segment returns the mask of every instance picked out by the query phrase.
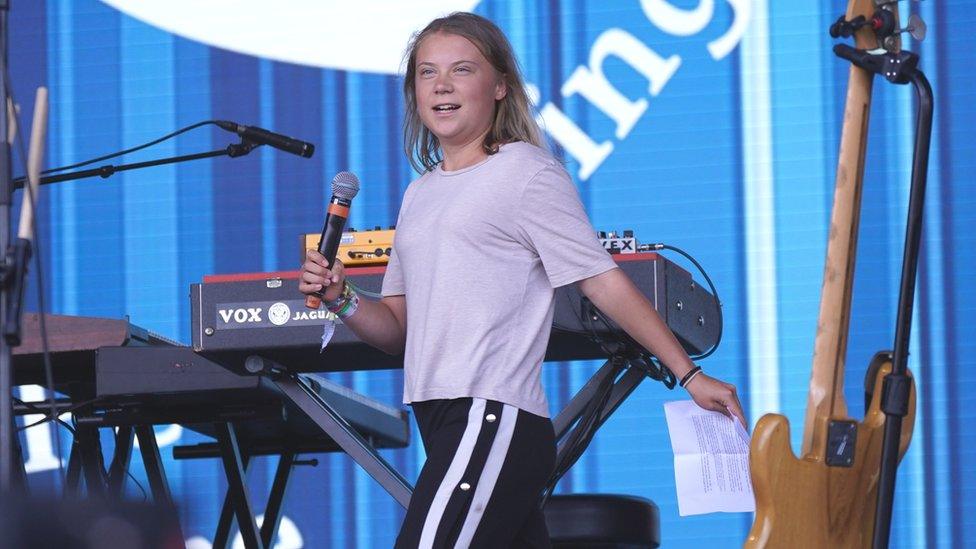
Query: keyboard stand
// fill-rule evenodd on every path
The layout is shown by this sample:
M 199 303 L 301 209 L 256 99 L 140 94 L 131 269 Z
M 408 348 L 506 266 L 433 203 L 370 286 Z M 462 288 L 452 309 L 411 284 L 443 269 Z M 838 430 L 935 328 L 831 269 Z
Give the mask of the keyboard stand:
M 246 547 L 271 547 L 280 525 L 281 511 L 291 473 L 294 467 L 304 465 L 318 466 L 318 459 L 302 460 L 295 459 L 305 448 L 264 445 L 244 447 L 238 444 L 236 431 L 231 422 L 218 427 L 216 435 L 218 443 L 203 443 L 175 447 L 173 453 L 175 459 L 220 458 L 224 466 L 228 484 L 212 546 L 223 549 L 229 547 L 231 530 L 235 519 L 244 526 L 240 529 Z M 257 455 L 278 455 L 279 459 L 274 478 L 264 511 L 263 523 L 258 528 L 245 480 L 250 460 Z M 321 448 L 306 448 L 313 452 L 321 451 Z
M 245 481 L 245 465 L 248 461 L 242 455 L 233 424 L 225 422 L 216 424 L 219 449 L 228 483 L 227 493 L 225 497 L 225 510 L 227 499 L 231 500 L 245 547 L 259 549 L 266 547 L 267 543 L 261 538 L 256 522 Z M 214 547 L 225 547 L 224 543 L 219 546 L 215 535 Z M 225 524 L 223 512 L 219 528 Z
M 234 519 L 236 518 L 245 547 L 260 549 L 270 547 L 275 537 L 280 520 L 282 504 L 291 470 L 296 465 L 317 464 L 316 460 L 302 462 L 295 459 L 304 449 L 300 447 L 257 446 L 241 447 L 233 424 L 228 422 L 215 423 L 217 443 L 204 443 L 173 448 L 174 459 L 221 457 L 228 485 L 212 547 L 224 549 L 228 546 Z M 409 503 L 413 488 L 375 449 L 371 441 L 359 434 L 351 424 L 302 377 L 263 357 L 252 355 L 245 361 L 247 372 L 261 376 L 275 387 L 283 398 L 289 401 L 303 413 L 344 452 L 354 460 L 365 470 L 405 508 Z M 257 526 L 254 510 L 246 485 L 246 469 L 252 457 L 261 454 L 280 455 L 279 461 L 261 527 Z
M 251 373 L 264 375 L 277 386 L 281 393 L 300 409 L 347 454 L 383 487 L 398 503 L 407 508 L 414 489 L 399 472 L 376 451 L 372 444 L 354 430 L 350 424 L 302 378 L 276 363 L 258 355 L 250 355 L 245 362 L 245 367 Z
M 369 442 L 353 429 L 331 405 L 320 397 L 302 378 L 276 363 L 258 355 L 250 355 L 245 362 L 245 367 L 250 373 L 265 375 L 295 404 L 391 495 L 404 508 L 408 507 L 413 488 L 373 447 Z M 565 436 L 588 407 L 596 404 L 594 400 L 599 386 L 609 377 L 614 377 L 612 390 L 599 420 L 599 425 L 603 424 L 610 416 L 647 376 L 640 368 L 627 368 L 622 358 L 608 360 L 574 396 L 566 406 L 553 420 L 557 444 L 557 463 L 569 449 L 566 442 L 573 437 Z
M 215 423 L 217 443 L 205 443 L 174 448 L 174 458 L 220 457 L 227 477 L 228 487 L 213 544 L 215 548 L 227 548 L 233 523 L 236 517 L 245 547 L 263 549 L 270 546 L 276 533 L 288 479 L 293 466 L 303 464 L 294 458 L 304 450 L 298 447 L 240 447 L 233 423 Z M 249 355 L 243 367 L 250 375 L 259 375 L 305 415 L 344 452 L 348 455 L 389 493 L 404 508 L 408 507 L 414 489 L 397 470 L 378 453 L 369 437 L 361 436 L 334 406 L 320 396 L 311 382 L 273 361 L 259 355 Z M 557 442 L 557 456 L 561 457 L 570 450 L 565 442 L 573 437 L 566 436 L 589 407 L 596 405 L 595 398 L 602 383 L 612 383 L 612 389 L 600 418 L 601 425 L 647 376 L 640 368 L 628 367 L 623 358 L 609 359 L 587 382 L 553 420 Z M 258 528 L 245 481 L 247 467 L 251 457 L 263 454 L 279 455 L 280 459 L 266 509 L 264 523 Z
M 574 437 L 566 436 L 572 426 L 589 407 L 597 404 L 594 400 L 599 387 L 608 377 L 614 376 L 613 387 L 604 409 L 601 414 L 597 428 L 603 424 L 610 416 L 647 376 L 644 371 L 633 367 L 627 368 L 624 374 L 617 377 L 623 369 L 622 359 L 616 359 L 611 358 L 596 372 L 553 419 L 553 423 L 557 445 L 557 464 L 561 461 L 566 452 L 570 450 L 567 446 L 567 441 Z

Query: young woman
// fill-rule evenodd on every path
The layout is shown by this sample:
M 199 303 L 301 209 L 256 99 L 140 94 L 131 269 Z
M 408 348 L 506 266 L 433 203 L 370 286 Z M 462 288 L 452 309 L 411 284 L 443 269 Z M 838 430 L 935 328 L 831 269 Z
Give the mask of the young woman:
M 555 443 L 540 374 L 552 320 L 554 288 L 573 283 L 597 306 L 672 370 L 699 406 L 744 419 L 734 387 L 699 372 L 647 300 L 598 243 L 570 177 L 543 146 L 510 44 L 494 23 L 474 14 L 457 13 L 435 20 L 414 37 L 409 48 L 404 87 L 406 103 L 405 147 L 413 165 L 424 173 L 406 189 L 398 219 L 394 250 L 387 268 L 380 301 L 360 300 L 346 283 L 341 261 L 329 271 L 326 259 L 312 250 L 303 266 L 299 290 L 307 294 L 323 292 L 327 304 L 362 340 L 392 354 L 404 353 L 404 402 L 412 405 L 427 455 L 398 538 L 397 547 L 549 547 L 548 535 L 537 501 L 554 467 Z

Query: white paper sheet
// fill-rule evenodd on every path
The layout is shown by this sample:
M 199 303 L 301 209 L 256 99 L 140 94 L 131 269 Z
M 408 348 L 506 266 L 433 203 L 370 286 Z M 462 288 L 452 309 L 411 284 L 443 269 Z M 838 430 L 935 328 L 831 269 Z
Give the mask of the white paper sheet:
M 665 413 L 674 455 L 674 463 L 679 514 L 684 516 L 718 512 L 753 512 L 756 507 L 749 474 L 749 435 L 738 419 L 732 420 L 722 414 L 702 409 L 692 400 L 665 402 Z

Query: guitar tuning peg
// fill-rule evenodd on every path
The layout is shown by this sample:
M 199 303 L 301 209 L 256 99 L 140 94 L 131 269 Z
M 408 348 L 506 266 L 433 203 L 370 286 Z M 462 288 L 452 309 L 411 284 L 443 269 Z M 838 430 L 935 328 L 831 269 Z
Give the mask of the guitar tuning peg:
M 916 14 L 912 14 L 908 20 L 908 24 L 904 29 L 900 29 L 899 32 L 908 32 L 915 40 L 920 42 L 923 41 L 926 36 L 927 30 L 927 25 L 921 17 Z
M 837 38 L 842 37 L 847 38 L 851 36 L 859 29 L 868 23 L 868 21 L 862 14 L 849 21 L 845 19 L 845 15 L 841 15 L 831 26 L 829 30 L 830 37 Z
M 894 41 L 896 40 L 895 36 L 908 32 L 916 41 L 921 42 L 926 37 L 927 27 L 924 21 L 917 14 L 912 14 L 909 18 L 908 25 L 904 28 L 893 31 L 892 35 L 887 37 L 885 40 L 886 49 L 890 49 L 889 41 Z

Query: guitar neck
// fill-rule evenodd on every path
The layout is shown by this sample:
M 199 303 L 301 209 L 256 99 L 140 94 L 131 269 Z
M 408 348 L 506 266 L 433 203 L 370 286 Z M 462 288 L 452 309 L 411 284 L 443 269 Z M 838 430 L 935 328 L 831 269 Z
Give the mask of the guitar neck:
M 847 408 L 843 393 L 845 361 L 848 333 L 863 180 L 863 168 L 872 84 L 871 76 L 861 69 L 852 66 L 844 117 L 844 129 L 841 140 L 841 151 L 837 173 L 822 291 L 805 425 L 802 455 L 816 450 L 814 441 L 824 441 L 821 431 L 826 425 L 817 418 L 847 416 Z
M 847 418 L 847 408 L 843 393 L 845 364 L 857 244 L 873 75 L 853 65 L 850 69 L 828 242 L 809 393 L 801 455 L 823 457 L 825 449 L 828 418 Z M 872 14 L 873 4 L 866 0 L 851 0 L 847 15 L 848 21 L 859 14 Z M 876 46 L 874 34 L 866 26 L 855 35 L 858 48 L 868 49 Z

